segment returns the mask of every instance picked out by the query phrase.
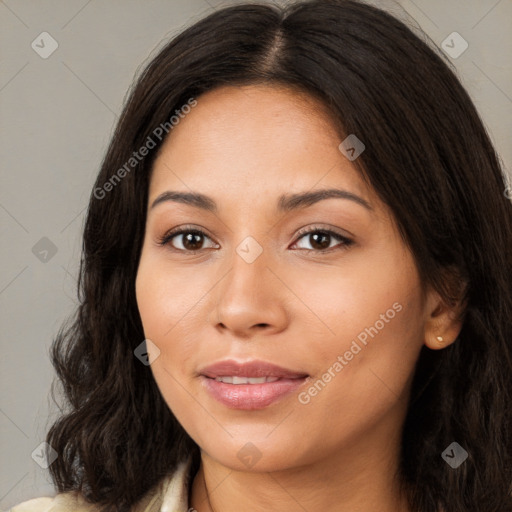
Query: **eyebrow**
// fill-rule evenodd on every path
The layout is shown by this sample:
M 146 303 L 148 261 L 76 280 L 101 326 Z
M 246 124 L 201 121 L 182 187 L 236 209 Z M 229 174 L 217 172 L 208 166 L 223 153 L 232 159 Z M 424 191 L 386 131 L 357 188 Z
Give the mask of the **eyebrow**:
M 344 199 L 352 201 L 364 207 L 369 210 L 374 210 L 368 201 L 348 191 L 339 189 L 322 189 L 318 190 L 285 195 L 281 195 L 278 200 L 277 207 L 279 212 L 288 212 L 302 208 L 308 207 L 320 201 L 332 198 Z M 211 212 L 216 213 L 218 209 L 216 202 L 210 197 L 200 193 L 187 192 L 167 191 L 158 196 L 151 205 L 151 210 L 159 204 L 170 201 L 185 204 Z

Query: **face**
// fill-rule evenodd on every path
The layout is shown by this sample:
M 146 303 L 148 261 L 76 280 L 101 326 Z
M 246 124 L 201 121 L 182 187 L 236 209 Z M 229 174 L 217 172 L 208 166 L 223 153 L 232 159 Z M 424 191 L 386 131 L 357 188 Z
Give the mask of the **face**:
M 150 367 L 167 405 L 206 455 L 229 468 L 248 469 L 255 459 L 254 471 L 286 469 L 364 450 L 377 456 L 397 439 L 407 405 L 407 393 L 424 336 L 426 305 L 413 257 L 399 235 L 392 216 L 338 148 L 342 140 L 317 100 L 290 91 L 266 86 L 223 87 L 200 96 L 196 107 L 174 127 L 156 159 L 150 182 L 145 237 L 136 282 L 137 301 L 149 349 L 156 357 Z M 299 200 L 298 196 L 333 189 L 337 192 Z M 207 195 L 207 201 L 187 199 L 174 193 Z

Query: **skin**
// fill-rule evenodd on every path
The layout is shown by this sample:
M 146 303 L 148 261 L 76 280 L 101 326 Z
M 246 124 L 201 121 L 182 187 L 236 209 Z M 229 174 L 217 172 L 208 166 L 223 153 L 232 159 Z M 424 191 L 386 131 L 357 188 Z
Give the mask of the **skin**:
M 253 510 L 289 512 L 300 510 L 405 512 L 409 510 L 394 480 L 413 370 L 423 343 L 438 350 L 453 342 L 461 327 L 436 293 L 422 285 L 412 254 L 400 237 L 392 215 L 338 148 L 341 138 L 322 105 L 310 97 L 289 89 L 262 86 L 222 87 L 198 97 L 198 105 L 174 128 L 159 152 L 151 175 L 145 237 L 136 282 L 136 296 L 145 334 L 161 351 L 150 367 L 167 405 L 201 449 L 201 466 L 191 488 L 189 505 L 199 512 Z M 334 377 L 306 404 L 300 402 L 296 391 L 261 410 L 234 410 L 218 402 L 205 391 L 198 373 L 205 365 L 225 359 L 244 361 L 259 359 L 310 375 L 310 379 L 298 392 L 308 391 L 348 349 L 360 333 L 377 322 L 396 303 L 401 308 Z M 330 198 L 296 210 L 277 213 L 279 196 L 325 188 L 345 189 L 368 202 L 371 210 L 349 199 Z M 207 194 L 218 204 L 217 213 L 169 200 L 150 208 L 159 195 L 169 190 Z M 157 241 L 173 228 L 187 225 L 205 232 L 194 255 L 181 234 L 162 246 Z M 321 249 L 310 234 L 296 236 L 300 228 L 331 229 L 354 241 L 347 246 L 334 236 L 326 239 L 329 249 Z M 262 253 L 250 264 L 235 251 L 249 235 L 261 245 Z M 261 457 L 251 468 L 237 454 L 250 441 Z

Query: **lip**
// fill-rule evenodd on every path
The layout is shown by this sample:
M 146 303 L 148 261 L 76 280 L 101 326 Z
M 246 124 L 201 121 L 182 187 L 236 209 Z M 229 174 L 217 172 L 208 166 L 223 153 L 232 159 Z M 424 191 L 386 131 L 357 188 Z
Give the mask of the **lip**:
M 224 360 L 208 366 L 199 371 L 200 374 L 213 379 L 220 376 L 261 377 L 274 377 L 286 379 L 292 379 L 305 377 L 309 374 L 303 372 L 291 370 L 263 361 L 256 360 L 240 363 L 234 360 Z
M 209 394 L 216 400 L 229 408 L 247 410 L 262 409 L 276 402 L 291 393 L 304 384 L 309 375 L 303 372 L 288 369 L 263 361 L 250 361 L 242 363 L 232 360 L 224 360 L 208 366 L 199 371 L 201 383 Z M 228 376 L 235 376 L 251 378 L 266 377 L 278 378 L 279 380 L 257 384 L 231 384 L 214 380 L 218 377 L 225 377 Z

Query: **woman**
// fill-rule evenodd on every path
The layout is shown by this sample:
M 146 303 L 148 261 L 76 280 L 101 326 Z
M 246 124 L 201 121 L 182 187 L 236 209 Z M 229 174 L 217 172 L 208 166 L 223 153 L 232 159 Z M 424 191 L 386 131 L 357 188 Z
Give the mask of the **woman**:
M 125 107 L 91 195 L 84 236 L 79 306 L 74 323 L 60 332 L 53 346 L 53 361 L 69 402 L 69 409 L 51 428 L 46 439 L 59 456 L 49 467 L 59 495 L 23 503 L 12 510 L 171 511 L 226 512 L 235 510 L 428 512 L 511 511 L 511 423 L 512 209 L 499 160 L 470 98 L 444 60 L 399 21 L 379 9 L 351 0 L 312 0 L 282 8 L 248 4 L 220 10 L 182 32 L 155 57 L 138 80 Z

